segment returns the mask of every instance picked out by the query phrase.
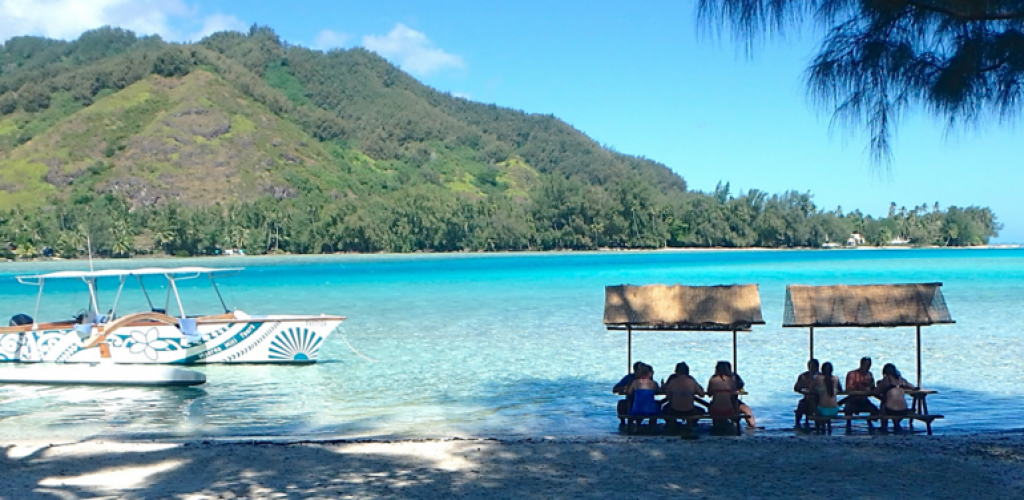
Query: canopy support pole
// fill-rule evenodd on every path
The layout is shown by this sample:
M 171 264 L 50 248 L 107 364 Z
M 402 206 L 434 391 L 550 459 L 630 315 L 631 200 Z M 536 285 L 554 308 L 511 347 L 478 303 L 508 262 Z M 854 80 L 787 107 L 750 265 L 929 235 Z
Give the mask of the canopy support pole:
M 211 284 L 215 291 L 225 313 L 230 313 L 231 311 L 227 307 L 225 302 L 213 277 L 212 273 L 208 274 Z
M 98 316 L 100 313 L 98 308 L 97 289 L 96 282 L 96 278 L 89 279 L 85 278 L 84 280 L 87 284 L 90 293 L 91 305 L 94 313 Z
M 627 360 L 627 373 L 632 373 L 632 330 L 631 326 L 627 326 L 628 337 Z
M 916 353 L 917 375 L 917 386 L 918 388 L 922 387 L 921 352 L 921 326 L 917 324 L 916 329 Z
M 185 318 L 187 317 L 182 304 L 178 290 L 176 286 L 175 279 L 170 275 L 165 275 L 168 279 L 170 284 L 170 289 L 168 290 L 173 290 L 176 301 L 179 308 L 180 317 Z
M 154 310 L 154 307 L 147 290 L 144 285 L 140 275 L 136 275 L 136 277 L 141 289 L 143 292 L 151 311 Z
M 737 352 L 737 332 L 735 329 L 732 331 L 733 343 L 733 371 L 736 372 L 738 371 Z
M 106 321 L 113 321 L 114 317 L 116 314 L 116 309 L 121 295 L 126 282 L 127 276 L 120 276 L 120 284 L 112 306 L 109 311 L 110 316 Z
M 810 358 L 808 359 L 814 359 L 814 328 L 810 327 L 809 343 L 810 351 Z
M 39 290 L 33 315 L 33 330 L 36 330 L 38 328 L 38 324 L 39 310 L 43 293 L 44 285 L 44 279 L 40 277 L 38 284 Z

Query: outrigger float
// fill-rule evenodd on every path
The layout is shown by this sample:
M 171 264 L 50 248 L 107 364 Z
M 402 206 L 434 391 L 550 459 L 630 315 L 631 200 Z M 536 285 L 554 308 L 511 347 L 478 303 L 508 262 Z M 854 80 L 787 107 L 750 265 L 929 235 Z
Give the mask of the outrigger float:
M 180 267 L 176 268 L 146 268 L 130 270 L 66 271 L 17 278 L 18 282 L 39 287 L 35 313 L 32 317 L 22 314 L 13 316 L 10 327 L 0 327 L 0 362 L 29 363 L 76 363 L 157 364 L 260 363 L 312 363 L 316 361 L 324 340 L 345 318 L 341 316 L 322 315 L 252 315 L 228 308 L 217 286 L 216 278 L 238 274 L 243 268 Z M 72 320 L 42 323 L 36 321 L 46 282 L 60 279 L 83 280 L 89 292 L 89 310 Z M 205 316 L 187 316 L 179 294 L 177 282 L 207 276 L 225 313 Z M 134 312 L 119 317 L 117 307 L 129 278 L 135 278 L 150 307 L 149 311 Z M 167 294 L 163 307 L 155 307 L 144 283 L 143 277 L 162 277 L 167 280 Z M 98 302 L 98 282 L 101 278 L 118 280 L 117 293 L 110 308 L 104 314 Z M 177 307 L 177 318 L 167 314 L 170 307 Z

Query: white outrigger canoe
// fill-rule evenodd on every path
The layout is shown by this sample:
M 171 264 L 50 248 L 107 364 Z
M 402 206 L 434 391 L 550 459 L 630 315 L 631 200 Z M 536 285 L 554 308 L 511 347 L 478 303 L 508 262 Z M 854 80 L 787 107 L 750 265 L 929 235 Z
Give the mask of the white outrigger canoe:
M 311 363 L 316 361 L 324 340 L 345 318 L 341 316 L 317 315 L 251 315 L 227 308 L 214 278 L 239 273 L 241 268 L 180 267 L 176 268 L 145 268 L 132 270 L 68 271 L 18 277 L 19 282 L 39 287 L 35 316 L 15 315 L 10 327 L 0 327 L 0 362 L 94 363 L 104 360 L 116 363 L 163 364 L 248 363 Z M 87 285 L 90 298 L 89 311 L 75 320 L 41 323 L 35 322 L 46 281 L 58 279 L 79 279 Z M 186 316 L 176 281 L 208 276 L 225 313 L 205 316 Z M 129 277 L 136 278 L 151 310 L 118 316 L 117 305 Z M 115 278 L 120 282 L 112 305 L 104 315 L 97 301 L 97 281 L 101 278 Z M 149 276 L 167 279 L 167 298 L 161 309 L 154 306 L 142 280 Z M 171 306 L 176 306 L 179 318 L 167 314 Z

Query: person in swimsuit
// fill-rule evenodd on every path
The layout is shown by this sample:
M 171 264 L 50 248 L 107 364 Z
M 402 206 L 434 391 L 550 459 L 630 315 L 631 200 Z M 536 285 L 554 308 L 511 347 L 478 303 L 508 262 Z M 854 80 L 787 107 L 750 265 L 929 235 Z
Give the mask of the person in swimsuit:
M 917 388 L 905 380 L 893 364 L 889 363 L 884 366 L 882 372 L 883 377 L 879 382 L 876 388 L 876 392 L 881 396 L 882 402 L 882 411 L 883 415 L 896 416 L 908 415 L 911 411 L 906 404 L 905 393 L 905 389 L 916 390 Z M 900 423 L 903 419 L 895 419 L 893 428 L 900 429 Z
M 716 425 L 720 424 L 722 419 L 733 415 L 739 412 L 736 396 L 737 388 L 730 364 L 727 362 L 721 361 L 716 364 L 715 374 L 710 379 L 707 385 L 707 392 L 712 398 L 708 408 L 708 412 L 715 420 Z
M 690 376 L 688 366 L 684 361 L 676 365 L 675 372 L 663 386 L 663 391 L 666 395 L 667 406 L 663 409 L 663 414 L 680 417 L 699 416 L 705 413 L 704 409 L 694 404 L 696 399 L 705 395 L 703 387 Z M 685 420 L 688 429 L 694 423 L 689 420 Z
M 656 416 L 660 414 L 660 403 L 655 400 L 655 396 L 660 390 L 659 386 L 653 379 L 653 368 L 648 365 L 642 365 L 638 371 L 634 380 L 627 389 L 627 394 L 632 396 L 632 403 L 629 414 L 632 416 Z M 651 418 L 650 423 L 653 429 L 656 425 L 656 419 Z M 634 423 L 642 423 L 642 419 L 634 419 Z
M 804 396 L 798 403 L 795 413 L 795 427 L 800 427 L 801 420 L 812 414 L 811 407 L 809 405 L 814 403 L 814 395 L 812 390 L 815 378 L 819 373 L 819 361 L 816 359 L 810 359 L 807 364 L 808 370 L 799 375 L 793 390 L 798 393 Z
M 843 390 L 838 378 L 833 375 L 833 365 L 829 362 L 825 362 L 821 367 L 821 374 L 815 377 L 814 390 L 817 396 L 817 414 L 823 416 L 830 417 L 834 417 L 838 415 L 840 410 L 836 395 Z M 816 423 L 819 427 L 822 423 Z
M 613 386 L 612 393 L 619 395 L 627 395 L 624 399 L 618 401 L 617 406 L 617 413 L 620 415 L 628 414 L 632 404 L 632 396 L 626 394 L 626 390 L 636 378 L 636 374 L 645 363 L 638 361 L 633 364 L 633 368 L 632 372 L 623 377 L 620 381 Z M 625 420 L 620 418 L 620 425 L 625 425 Z
M 846 379 L 846 387 L 848 391 L 859 391 L 872 392 L 875 388 L 875 382 L 872 374 L 870 370 L 872 362 L 871 358 L 865 357 L 860 360 L 858 369 L 848 372 Z M 877 415 L 879 411 L 878 407 L 868 400 L 868 396 L 849 396 L 839 403 L 845 405 L 845 414 L 849 416 L 859 413 L 867 413 L 871 415 Z M 869 427 L 873 424 L 868 420 Z

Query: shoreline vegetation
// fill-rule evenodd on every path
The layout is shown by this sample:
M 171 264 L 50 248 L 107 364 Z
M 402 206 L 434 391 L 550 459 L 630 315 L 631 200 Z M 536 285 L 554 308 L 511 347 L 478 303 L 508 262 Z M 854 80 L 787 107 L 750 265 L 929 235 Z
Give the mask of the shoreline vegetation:
M 0 45 L 0 258 L 60 257 L 207 256 L 238 249 L 249 255 L 272 254 L 467 252 L 689 248 L 815 248 L 855 240 L 858 245 L 974 246 L 987 244 L 1002 228 L 987 206 L 942 207 L 936 202 L 907 208 L 892 202 L 886 217 L 874 217 L 857 210 L 821 209 L 808 191 L 771 194 L 755 189 L 734 193 L 727 182 L 708 192 L 690 190 L 682 175 L 651 159 L 619 153 L 601 145 L 558 118 L 475 102 L 429 88 L 372 52 L 359 48 L 319 51 L 282 41 L 270 27 L 253 25 L 247 33 L 219 31 L 195 43 L 179 44 L 113 27 L 91 30 L 72 41 L 17 36 Z M 679 165 L 678 172 L 711 168 L 715 165 Z
M 692 441 L 661 437 L 544 438 L 517 440 L 475 439 L 378 440 L 218 439 L 179 441 L 105 441 L 97 439 L 60 445 L 13 443 L 6 447 L 6 462 L 18 473 L 5 476 L 5 493 L 14 498 L 33 498 L 39 495 L 80 498 L 100 495 L 127 499 L 161 497 L 202 498 L 263 498 L 300 496 L 304 498 L 448 498 L 454 496 L 498 498 L 593 498 L 683 496 L 694 498 L 772 498 L 782 496 L 801 498 L 1019 498 L 1024 496 L 1024 437 L 1018 432 L 969 436 L 877 436 L 869 439 L 804 435 L 713 437 Z
M 307 199 L 263 200 L 254 204 L 191 208 L 177 203 L 133 209 L 129 200 L 112 195 L 92 198 L 84 206 L 74 201 L 59 201 L 47 210 L 26 211 L 19 208 L 0 215 L 0 257 L 11 259 L 98 257 L 167 256 L 184 257 L 220 255 L 241 250 L 246 254 L 425 253 L 586 250 L 741 249 L 745 248 L 842 249 L 851 244 L 857 248 L 986 247 L 1001 227 L 990 209 L 977 207 L 939 209 L 922 205 L 910 210 L 891 206 L 889 217 L 877 219 L 858 212 L 820 211 L 806 194 L 792 192 L 769 197 L 755 190 L 733 198 L 725 185 L 714 195 L 686 192 L 674 197 L 653 197 L 660 205 L 650 208 L 643 223 L 627 217 L 632 212 L 612 203 L 603 214 L 591 213 L 584 190 L 577 191 L 576 203 L 509 202 L 505 210 L 487 209 L 492 200 L 459 200 L 447 209 L 433 205 L 439 198 L 413 196 L 411 205 L 399 213 L 371 204 L 340 204 Z M 411 199 L 399 196 L 396 203 L 406 203 Z M 337 211 L 352 211 L 345 217 Z
M 583 253 L 682 252 L 730 252 L 783 251 L 880 251 L 893 250 L 902 251 L 925 250 L 1012 250 L 1024 248 L 1024 244 L 1014 243 L 1001 243 L 969 246 L 913 246 L 905 245 L 842 247 L 837 248 L 793 247 L 772 248 L 768 247 L 685 247 L 648 249 L 614 248 L 600 248 L 589 250 L 559 250 L 537 251 L 533 250 L 511 251 L 465 251 L 439 252 L 423 251 L 407 253 L 379 252 L 374 253 L 356 252 L 341 252 L 314 254 L 295 254 L 283 252 L 267 254 L 219 254 L 188 256 L 178 256 L 163 254 L 138 254 L 128 257 L 93 256 L 92 259 L 98 261 L 116 261 L 128 258 L 162 260 L 185 258 L 237 258 L 244 257 L 248 259 L 291 257 L 329 256 L 390 256 L 435 255 L 439 256 L 452 255 L 494 256 L 501 255 L 533 255 L 575 253 Z M 3 262 L 37 262 L 86 261 L 90 259 L 86 254 L 73 257 L 46 257 L 38 256 L 31 258 L 8 259 Z

